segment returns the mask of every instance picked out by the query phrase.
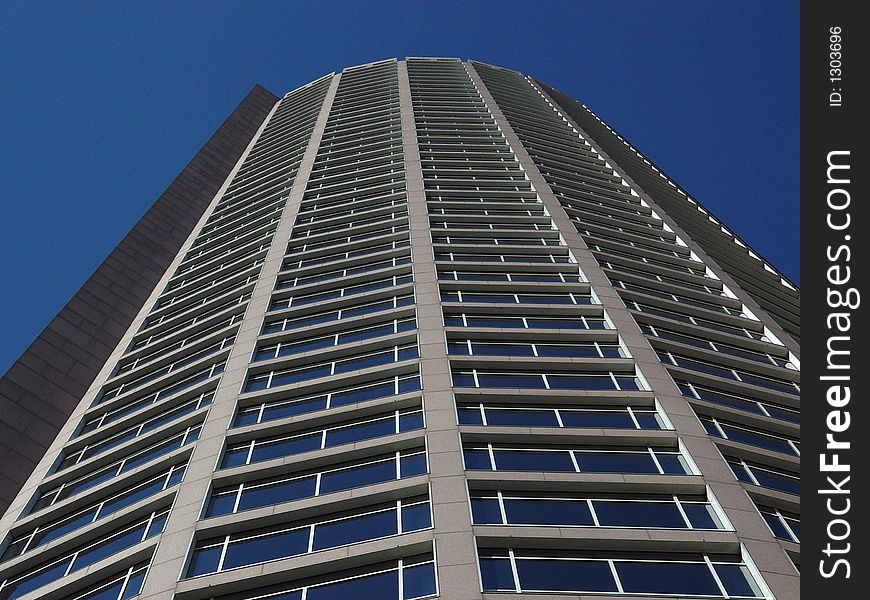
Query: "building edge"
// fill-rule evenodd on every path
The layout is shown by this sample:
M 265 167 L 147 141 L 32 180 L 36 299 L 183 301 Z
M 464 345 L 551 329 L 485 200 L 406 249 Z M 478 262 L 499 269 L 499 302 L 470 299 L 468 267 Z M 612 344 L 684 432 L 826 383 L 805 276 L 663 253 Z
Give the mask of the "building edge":
M 276 96 L 257 83 L 247 94 L 147 211 L 0 379 L 0 515 L 6 510 L 123 336 L 277 101 Z
M 591 137 L 625 172 L 647 194 L 686 232 L 693 232 L 688 235 L 777 323 L 790 338 L 786 345 L 792 350 L 799 346 L 800 289 L 749 245 L 680 187 L 666 173 L 587 107 L 563 92 L 533 77 L 533 81 Z

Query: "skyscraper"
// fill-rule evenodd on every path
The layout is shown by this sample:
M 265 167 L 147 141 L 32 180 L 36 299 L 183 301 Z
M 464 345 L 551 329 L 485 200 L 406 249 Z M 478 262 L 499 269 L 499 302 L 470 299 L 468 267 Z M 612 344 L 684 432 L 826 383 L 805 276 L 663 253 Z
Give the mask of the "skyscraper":
M 2 380 L 7 511 L 0 525 L 0 599 L 188 599 L 477 598 L 621 595 L 628 597 L 797 598 L 799 553 L 799 293 L 790 282 L 586 107 L 531 77 L 471 60 L 412 58 L 369 63 L 326 76 L 278 98 L 256 87 L 147 214 Z

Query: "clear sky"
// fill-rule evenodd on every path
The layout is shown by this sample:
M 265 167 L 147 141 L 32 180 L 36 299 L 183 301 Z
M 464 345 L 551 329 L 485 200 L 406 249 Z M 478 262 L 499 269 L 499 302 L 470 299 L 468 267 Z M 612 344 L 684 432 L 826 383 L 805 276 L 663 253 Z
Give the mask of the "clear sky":
M 792 280 L 799 282 L 799 15 L 797 2 L 580 1 L 346 2 L 87 2 L 5 2 L 0 3 L 0 116 L 0 374 L 6 370 L 160 194 L 255 82 L 279 95 L 331 71 L 387 57 L 446 56 L 477 59 L 531 74 L 584 102 Z

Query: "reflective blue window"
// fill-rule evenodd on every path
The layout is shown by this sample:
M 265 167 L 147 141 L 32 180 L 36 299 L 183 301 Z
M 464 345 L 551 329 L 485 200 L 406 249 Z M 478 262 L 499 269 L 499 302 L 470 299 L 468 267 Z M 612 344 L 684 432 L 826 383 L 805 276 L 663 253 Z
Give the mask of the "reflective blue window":
M 651 528 L 686 528 L 686 523 L 675 503 L 669 502 L 627 502 L 613 501 L 599 502 L 595 501 L 593 505 L 602 526 Z
M 600 390 L 610 390 L 617 388 L 609 375 L 605 375 L 597 376 L 593 375 L 575 376 L 555 374 L 548 374 L 548 381 L 551 389 L 577 389 Z
M 563 410 L 560 414 L 565 427 L 580 428 L 625 428 L 632 429 L 636 428 L 628 412 L 579 411 Z M 661 428 L 653 416 L 652 421 L 655 429 Z
M 235 427 L 289 417 L 336 407 L 390 396 L 420 390 L 420 378 L 416 375 L 395 377 L 365 385 L 345 388 L 311 397 L 272 401 L 239 410 L 234 423 Z
M 310 588 L 307 593 L 306 600 L 347 600 L 351 598 L 360 599 L 378 599 L 391 600 L 398 597 L 398 576 L 396 571 L 382 573 Z
M 213 495 L 210 501 L 205 514 L 206 517 L 210 517 L 223 514 L 228 514 L 233 512 L 233 508 L 235 505 L 236 493 L 229 494 Z
M 498 500 L 494 498 L 472 498 L 471 501 L 473 523 L 482 525 L 489 524 L 504 524 Z
M 712 509 L 709 505 L 697 503 L 682 503 L 682 507 L 686 514 L 693 528 L 700 529 L 712 529 L 721 528 L 716 518 L 714 517 Z
M 491 426 L 533 426 L 556 427 L 560 426 L 554 410 L 543 410 L 525 409 L 523 410 L 486 410 L 487 424 Z
M 586 501 L 527 499 L 521 499 L 505 498 L 504 503 L 505 511 L 509 524 L 558 525 L 593 526 L 594 522 Z
M 504 559 L 488 558 L 481 557 L 479 563 L 483 587 L 484 591 L 515 591 L 516 587 L 510 562 Z
M 428 472 L 427 466 L 426 455 L 422 453 L 414 454 L 415 455 L 401 457 L 400 461 L 401 477 L 410 477 L 421 474 Z
M 393 535 L 397 534 L 397 526 L 396 515 L 394 511 L 385 511 L 351 519 L 344 520 L 318 525 L 315 529 L 314 550 L 329 548 L 350 544 L 360 541 Z
M 394 480 L 396 476 L 394 462 L 382 462 L 351 469 L 347 469 L 324 474 L 321 479 L 321 493 L 327 493 L 368 485 L 378 482 Z
M 428 502 L 404 504 L 400 501 L 398 506 L 345 517 L 335 520 L 288 528 L 257 532 L 253 535 L 242 533 L 200 542 L 194 550 L 187 573 L 188 577 L 281 559 L 316 551 L 394 535 L 430 527 L 431 521 Z M 403 526 L 400 531 L 397 517 Z
M 312 434 L 293 438 L 260 444 L 256 444 L 251 455 L 250 462 L 257 462 L 271 459 L 320 449 L 321 445 L 321 434 Z
M 575 456 L 582 472 L 621 473 L 641 473 L 658 474 L 659 470 L 649 454 L 637 453 L 624 453 L 620 454 L 605 452 L 576 452 Z
M 80 552 L 76 560 L 76 568 L 82 568 L 95 562 L 119 552 L 123 549 L 134 545 L 143 539 L 143 531 L 135 529 L 118 535 L 103 543 L 84 551 Z
M 696 555 L 671 559 L 658 559 L 585 557 L 559 552 L 543 552 L 539 555 L 522 552 L 495 551 L 480 549 L 480 564 L 484 591 L 555 592 L 573 593 L 610 592 L 619 591 L 612 573 L 617 572 L 623 593 L 644 595 L 655 594 L 718 597 L 761 597 L 761 592 L 745 565 L 737 562 L 723 562 Z M 725 594 L 717 584 L 716 576 L 723 583 Z M 515 565 L 516 579 L 510 565 Z
M 690 471 L 681 456 L 677 454 L 666 453 L 656 452 L 656 457 L 665 474 L 685 474 Z
M 122 551 L 160 532 L 165 522 L 166 513 L 153 513 L 147 518 L 109 534 L 98 541 L 77 550 L 73 553 L 60 559 L 49 565 L 39 565 L 23 573 L 11 574 L 0 586 L 0 597 L 4 600 L 12 600 L 32 591 L 61 579 L 67 572 L 71 573 L 87 567 L 92 564 Z
M 428 596 L 435 595 L 436 591 L 436 583 L 434 566 L 431 563 L 407 567 L 402 570 L 403 582 L 403 600 L 409 600 Z
M 525 591 L 573 591 L 598 592 L 614 592 L 618 590 L 608 563 L 604 561 L 525 559 L 517 559 L 516 564 L 521 589 Z
M 248 483 L 221 489 L 214 492 L 206 512 L 206 517 L 232 513 L 235 507 L 236 498 L 239 498 L 237 511 L 242 511 L 354 488 L 410 477 L 428 472 L 425 452 L 418 449 L 412 449 L 401 453 L 398 457 L 391 455 L 387 457 L 370 459 L 336 469 L 289 479 L 279 479 Z
M 703 595 L 722 596 L 709 567 L 702 563 L 633 562 L 624 561 L 617 561 L 616 568 L 624 589 L 628 593 L 650 593 L 673 594 Z
M 418 410 L 406 410 L 399 413 L 397 424 L 396 413 L 355 424 L 333 427 L 324 431 L 319 431 L 275 439 L 265 439 L 231 445 L 225 452 L 221 465 L 224 468 L 307 452 L 406 431 L 421 429 L 423 425 L 422 412 Z
M 466 448 L 463 452 L 465 468 L 469 470 L 491 470 L 491 463 L 489 453 L 486 449 L 476 449 Z
M 509 388 L 513 387 L 518 388 L 543 389 L 546 387 L 543 379 L 540 374 L 533 374 L 525 375 L 520 373 L 510 374 L 484 373 L 478 373 L 478 377 L 479 387 L 486 388 L 498 388 L 500 387 Z
M 76 600 L 125 600 L 139 594 L 148 567 L 147 563 L 140 563 L 119 573 L 90 586 L 87 590 L 78 592 Z
M 326 409 L 326 396 L 320 396 L 315 398 L 301 400 L 297 402 L 290 402 L 276 406 L 268 406 L 263 409 L 262 421 L 274 420 Z M 237 426 L 246 424 L 237 419 Z M 251 422 L 256 422 L 256 418 Z
M 240 499 L 238 510 L 241 511 L 286 502 L 297 499 L 314 496 L 316 481 L 315 477 L 307 477 L 264 486 L 245 489 Z
M 429 528 L 431 525 L 431 517 L 428 503 L 403 507 L 401 515 L 402 529 L 403 532 L 409 532 Z
M 459 424 L 464 425 L 483 425 L 483 417 L 478 407 L 459 407 L 457 410 Z
M 559 452 L 511 450 L 494 450 L 497 470 L 521 471 L 575 472 L 575 468 L 569 452 L 565 451 Z
M 308 528 L 303 528 L 232 543 L 227 546 L 222 569 L 230 569 L 240 566 L 273 560 L 305 553 L 307 553 L 309 533 Z
M 714 567 L 717 575 L 730 596 L 734 596 L 757 597 L 761 595 L 760 591 L 754 582 L 752 577 L 745 566 L 733 564 L 716 564 Z
M 200 550 L 193 554 L 188 569 L 188 576 L 191 577 L 213 572 L 217 571 L 221 554 L 224 546 L 214 546 L 210 548 Z

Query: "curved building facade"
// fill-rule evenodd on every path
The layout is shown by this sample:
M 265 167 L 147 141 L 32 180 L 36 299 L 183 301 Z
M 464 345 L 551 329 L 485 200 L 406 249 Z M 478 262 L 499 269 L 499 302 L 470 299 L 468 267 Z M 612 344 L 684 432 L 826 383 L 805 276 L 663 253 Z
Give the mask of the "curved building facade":
M 585 106 L 529 76 L 478 62 L 432 57 L 367 63 L 325 76 L 277 99 L 258 87 L 239 109 L 247 118 L 226 123 L 201 152 L 220 157 L 187 167 L 209 181 L 190 192 L 196 201 L 166 200 L 148 223 L 134 228 L 142 246 L 162 251 L 144 270 L 122 251 L 98 278 L 104 289 L 86 294 L 88 323 L 60 314 L 67 326 L 43 333 L 0 383 L 8 428 L 30 431 L 29 461 L 5 461 L 9 507 L 0 524 L 0 599 L 321 600 L 353 597 L 383 600 L 618 597 L 799 598 L 799 290 Z M 144 288 L 108 334 L 101 327 L 125 297 L 118 270 Z M 69 348 L 101 330 L 104 355 Z M 41 417 L 40 401 L 63 396 Z M 174 232 L 177 243 L 163 241 L 160 227 Z M 172 216 L 184 209 L 189 226 Z

